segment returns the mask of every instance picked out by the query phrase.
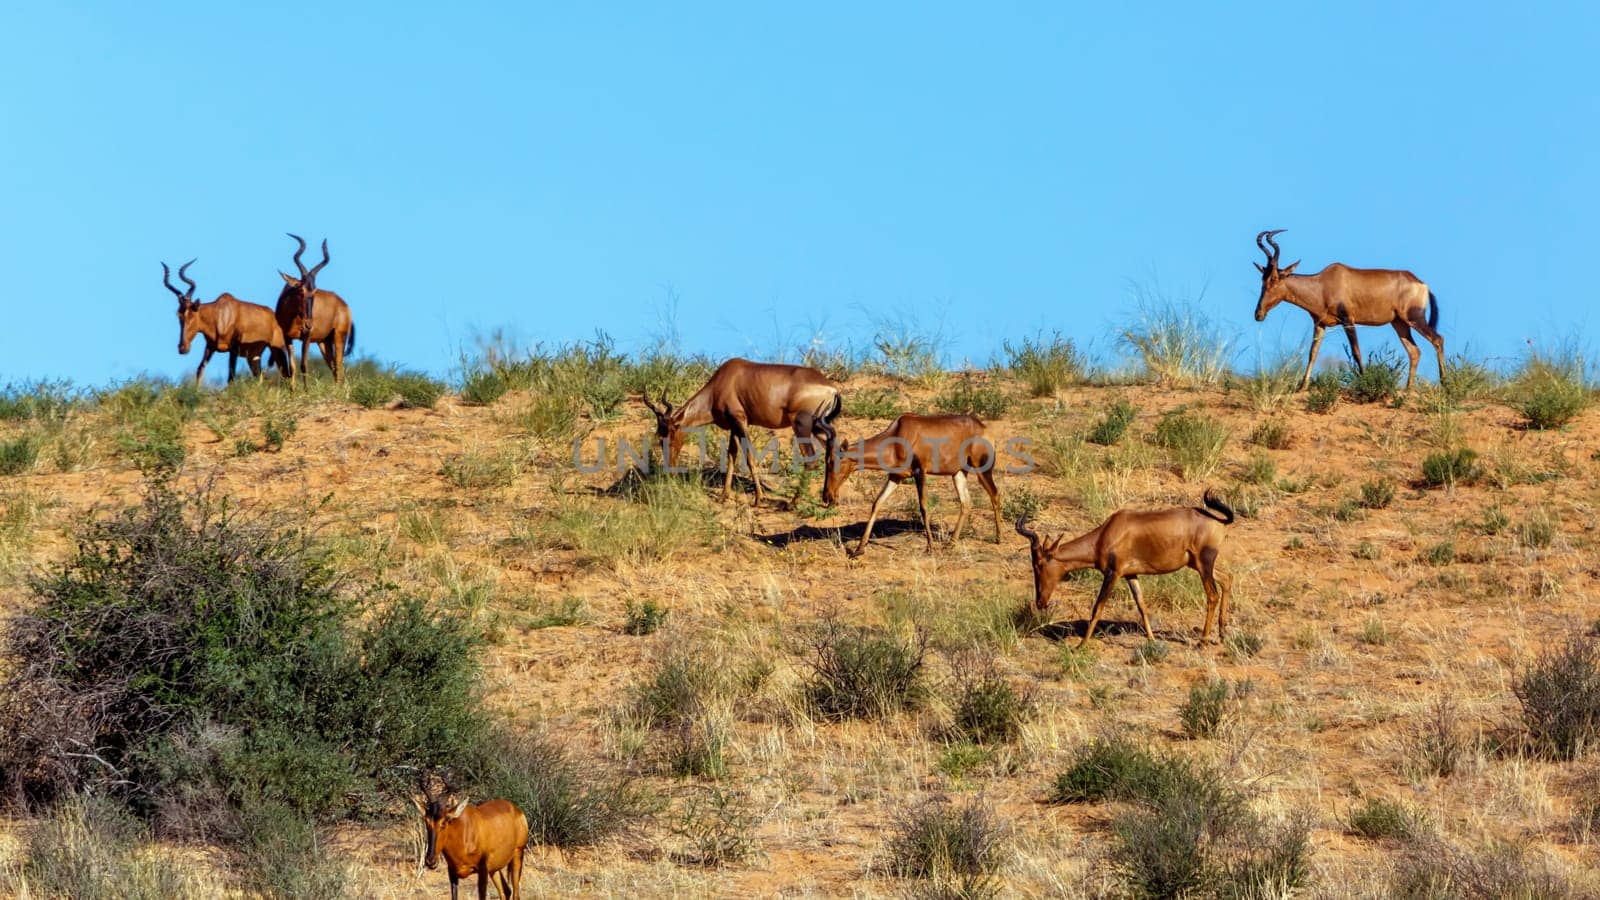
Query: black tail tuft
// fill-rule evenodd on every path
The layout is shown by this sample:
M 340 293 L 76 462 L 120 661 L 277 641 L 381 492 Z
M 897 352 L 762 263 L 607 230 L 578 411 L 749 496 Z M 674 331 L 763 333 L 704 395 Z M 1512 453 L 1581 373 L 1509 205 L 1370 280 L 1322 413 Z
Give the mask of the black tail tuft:
M 1428 323 L 1430 328 L 1436 328 L 1439 316 L 1438 305 L 1434 295 L 1430 290 L 1429 297 L 1429 308 Z
M 1221 515 L 1216 517 L 1223 525 L 1231 525 L 1235 520 L 1234 510 L 1208 487 L 1203 494 L 1203 503 L 1207 509 Z
M 348 355 L 352 353 L 355 345 L 355 327 L 352 321 L 351 326 L 346 338 L 344 350 L 344 354 Z

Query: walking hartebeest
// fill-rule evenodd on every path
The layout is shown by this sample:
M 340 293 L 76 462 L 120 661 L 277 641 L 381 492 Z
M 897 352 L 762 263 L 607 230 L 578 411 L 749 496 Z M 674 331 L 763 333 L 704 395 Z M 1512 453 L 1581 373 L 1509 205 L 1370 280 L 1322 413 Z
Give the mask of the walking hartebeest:
M 457 900 L 459 879 L 477 875 L 477 898 L 486 900 L 489 880 L 492 876 L 502 900 L 517 900 L 520 896 L 520 880 L 529 831 L 526 815 L 510 801 L 496 799 L 473 805 L 464 799 L 453 805 L 434 795 L 425 776 L 420 785 L 424 800 L 412 800 L 422 814 L 427 834 L 425 864 L 429 870 L 437 868 L 442 856 L 449 876 L 452 900 Z
M 345 355 L 353 351 L 355 340 L 355 330 L 350 308 L 337 293 L 316 288 L 315 277 L 329 262 L 327 240 L 322 241 L 322 261 L 308 271 L 300 259 L 306 248 L 305 241 L 297 235 L 289 234 L 299 244 L 293 260 L 300 274 L 299 279 L 280 271 L 285 283 L 277 301 L 275 314 L 287 340 L 291 343 L 298 338 L 302 343 L 298 368 L 294 362 L 291 348 L 288 372 L 292 383 L 296 373 L 306 373 L 308 346 L 317 342 L 322 357 L 338 382 L 343 380 Z
M 190 260 L 178 269 L 179 278 L 187 285 L 187 291 L 181 291 L 170 283 L 170 268 L 162 262 L 164 286 L 177 297 L 180 328 L 179 354 L 187 354 L 196 335 L 204 337 L 204 352 L 195 373 L 196 385 L 201 383 L 204 368 L 216 350 L 223 350 L 229 353 L 228 383 L 235 379 L 237 361 L 241 356 L 245 358 L 252 374 L 259 379 L 263 376 L 260 360 L 263 351 L 270 350 L 269 363 L 287 372 L 290 366 L 285 337 L 274 316 L 273 310 L 261 305 L 243 301 L 226 292 L 207 303 L 196 302 L 193 297 L 197 285 L 185 272 L 196 260 Z
M 843 408 L 839 390 L 816 369 L 792 365 L 757 363 L 735 357 L 722 364 L 700 390 L 676 408 L 661 394 L 658 408 L 645 393 L 643 401 L 657 419 L 657 439 L 663 442 L 665 465 L 676 466 L 686 429 L 711 423 L 730 432 L 722 500 L 727 500 L 742 444 L 756 489 L 756 503 L 760 504 L 763 492 L 748 434 L 750 425 L 771 429 L 791 428 L 801 440 L 812 439 L 816 422 L 831 422 Z M 829 471 L 832 467 L 832 447 L 823 447 Z
M 1118 510 L 1101 525 L 1063 545 L 1063 535 L 1050 542 L 1027 527 L 1025 514 L 1016 521 L 1016 532 L 1029 539 L 1035 583 L 1036 608 L 1045 609 L 1059 581 L 1066 573 L 1091 568 L 1103 573 L 1103 581 L 1093 605 L 1090 620 L 1079 647 L 1092 637 L 1103 607 L 1119 577 L 1126 580 L 1148 639 L 1154 640 L 1137 578 L 1141 575 L 1167 574 L 1189 566 L 1199 573 L 1208 603 L 1200 643 L 1207 641 L 1214 611 L 1217 619 L 1220 640 L 1224 637 L 1231 578 L 1215 566 L 1226 535 L 1224 528 L 1236 519 L 1233 510 L 1209 489 L 1204 492 L 1202 507 L 1140 511 Z
M 1262 276 L 1262 286 L 1254 318 L 1260 323 L 1274 306 L 1285 300 L 1306 310 L 1313 318 L 1314 330 L 1306 371 L 1297 390 L 1306 390 L 1326 327 L 1338 324 L 1344 328 L 1358 372 L 1363 367 L 1355 326 L 1392 324 L 1411 362 L 1405 390 L 1410 391 L 1421 355 L 1411 333 L 1414 327 L 1436 348 L 1441 385 L 1444 381 L 1445 357 L 1443 339 L 1437 330 L 1438 310 L 1436 299 L 1425 283 L 1408 270 L 1358 269 L 1335 262 L 1314 275 L 1294 275 L 1299 259 L 1280 270 L 1278 263 L 1280 249 L 1273 238 L 1286 229 L 1259 232 L 1256 243 L 1267 258 L 1267 265 L 1255 264 Z
M 847 443 L 833 450 L 837 460 L 827 471 L 822 498 L 826 505 L 833 505 L 843 484 L 858 468 L 886 472 L 886 481 L 874 500 L 861 539 L 849 556 L 856 557 L 863 553 L 882 504 L 903 480 L 914 479 L 928 552 L 934 551 L 925 493 L 926 476 L 952 476 L 961 507 L 950 542 L 957 541 L 973 507 L 967 485 L 968 473 L 976 478 L 989 496 L 996 526 L 996 544 L 1000 539 L 1000 500 L 993 476 L 997 456 L 984 434 L 984 423 L 973 415 L 926 415 L 902 414 L 883 431 L 852 446 Z M 819 420 L 814 429 L 831 447 L 836 436 L 830 423 Z

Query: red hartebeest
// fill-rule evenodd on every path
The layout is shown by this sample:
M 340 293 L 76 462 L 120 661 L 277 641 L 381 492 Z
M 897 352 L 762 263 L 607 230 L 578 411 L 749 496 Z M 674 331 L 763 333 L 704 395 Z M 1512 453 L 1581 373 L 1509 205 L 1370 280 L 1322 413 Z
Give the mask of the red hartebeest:
M 476 874 L 478 900 L 486 900 L 489 881 L 492 877 L 502 900 L 517 900 L 520 896 L 520 881 L 529 833 L 527 818 L 521 810 L 509 801 L 496 799 L 473 805 L 464 799 L 455 804 L 433 794 L 425 777 L 420 785 L 424 800 L 412 800 L 422 814 L 427 834 L 425 865 L 431 870 L 437 868 L 442 857 L 449 877 L 452 900 L 457 900 L 458 881 Z
M 1381 269 L 1357 269 L 1335 262 L 1314 275 L 1294 275 L 1299 259 L 1280 270 L 1278 263 L 1280 249 L 1273 238 L 1286 229 L 1259 232 L 1256 243 L 1267 257 L 1267 265 L 1255 264 L 1263 279 L 1254 318 L 1262 322 L 1272 308 L 1285 300 L 1306 310 L 1313 318 L 1314 329 L 1307 367 L 1298 389 L 1306 390 L 1326 327 L 1340 324 L 1345 331 L 1358 372 L 1363 366 L 1355 329 L 1357 325 L 1392 324 L 1411 362 L 1405 390 L 1411 390 L 1421 353 L 1411 334 L 1414 328 L 1433 345 L 1437 353 L 1441 385 L 1445 377 L 1444 341 L 1437 330 L 1438 310 L 1436 299 L 1426 284 L 1409 271 Z
M 284 335 L 270 308 L 240 300 L 225 291 L 212 301 L 202 304 L 193 299 L 197 285 L 185 272 L 196 260 L 190 260 L 178 269 L 178 276 L 187 286 L 187 291 L 181 291 L 170 283 L 170 268 L 162 262 L 164 286 L 177 297 L 180 328 L 179 354 L 187 354 L 196 335 L 204 338 L 204 352 L 195 373 L 196 384 L 201 383 L 204 368 L 215 351 L 223 350 L 229 353 L 228 383 L 235 379 L 237 362 L 241 355 L 245 358 L 252 374 L 259 379 L 262 375 L 260 358 L 264 351 L 270 351 L 269 362 L 287 373 L 290 364 Z
M 1000 500 L 993 476 L 996 454 L 984 435 L 984 423 L 973 415 L 926 415 L 902 414 L 885 431 L 851 445 L 847 443 L 834 449 L 835 462 L 827 471 L 822 498 L 825 504 L 833 505 L 843 484 L 858 469 L 883 471 L 888 477 L 874 500 L 860 542 L 850 554 L 854 558 L 864 552 L 880 508 L 897 486 L 908 478 L 914 479 L 928 552 L 934 551 L 925 493 L 926 476 L 953 477 L 961 507 L 950 542 L 957 541 L 973 507 L 967 485 L 967 475 L 975 477 L 988 494 L 995 521 L 997 544 L 1000 539 Z M 817 422 L 816 431 L 831 447 L 836 436 L 829 422 Z
M 730 432 L 722 500 L 728 499 L 741 445 L 744 449 L 759 504 L 764 494 L 747 432 L 750 425 L 770 429 L 792 428 L 795 435 L 803 440 L 815 438 L 814 426 L 818 422 L 831 422 L 843 407 L 839 390 L 816 369 L 792 365 L 757 363 L 735 357 L 722 364 L 700 390 L 677 408 L 667 400 L 664 390 L 660 397 L 661 407 L 657 407 L 645 393 L 643 401 L 657 419 L 657 437 L 663 444 L 665 465 L 675 466 L 683 443 L 685 430 L 710 423 Z M 824 447 L 828 469 L 832 468 L 831 448 Z
M 293 260 L 300 274 L 298 278 L 280 271 L 285 284 L 278 298 L 275 314 L 287 340 L 291 342 L 297 339 L 302 341 L 298 366 L 294 362 L 291 346 L 289 373 L 292 385 L 295 374 L 302 373 L 309 377 L 306 369 L 308 348 L 311 343 L 317 343 L 322 357 L 338 382 L 343 380 L 345 356 L 354 350 L 355 330 L 350 308 L 338 294 L 316 287 L 316 276 L 329 262 L 327 240 L 322 241 L 322 261 L 308 271 L 300 259 L 306 248 L 305 241 L 297 235 L 289 234 L 298 244 Z
M 1046 609 L 1057 585 L 1066 573 L 1091 568 L 1103 573 L 1103 581 L 1093 605 L 1090 619 L 1079 647 L 1092 637 L 1103 607 L 1119 578 L 1126 579 L 1148 639 L 1155 640 L 1144 606 L 1138 576 L 1171 573 L 1186 567 L 1197 570 L 1208 602 L 1200 642 L 1205 644 L 1215 612 L 1220 640 L 1224 637 L 1231 578 L 1215 566 L 1226 536 L 1224 528 L 1236 519 L 1233 510 L 1209 489 L 1203 493 L 1203 507 L 1142 511 L 1118 510 L 1096 528 L 1062 545 L 1064 535 L 1049 541 L 1027 527 L 1026 516 L 1017 518 L 1016 531 L 1030 540 L 1036 607 Z

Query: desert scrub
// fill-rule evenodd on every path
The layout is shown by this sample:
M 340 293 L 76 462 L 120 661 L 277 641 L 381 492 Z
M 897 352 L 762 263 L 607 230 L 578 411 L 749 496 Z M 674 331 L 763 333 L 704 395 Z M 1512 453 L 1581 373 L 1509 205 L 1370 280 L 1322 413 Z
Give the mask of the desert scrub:
M 1242 475 L 1242 480 L 1249 484 L 1269 486 L 1276 482 L 1278 473 L 1276 464 L 1270 456 L 1258 452 L 1252 456 Z
M 1389 507 L 1394 501 L 1396 494 L 1396 487 L 1393 481 L 1385 477 L 1365 482 L 1361 486 L 1360 506 L 1365 509 L 1383 509 Z
M 1307 411 L 1319 414 L 1326 414 L 1331 412 L 1337 404 L 1340 394 L 1341 380 L 1337 372 L 1322 372 L 1313 377 L 1309 383 L 1306 404 Z
M 1232 686 L 1225 680 L 1218 678 L 1211 678 L 1191 686 L 1187 699 L 1179 710 L 1179 719 L 1184 735 L 1192 739 L 1208 739 L 1216 736 L 1222 728 L 1235 714 L 1239 697 L 1248 692 L 1246 685 Z
M 1554 862 L 1519 843 L 1491 843 L 1481 847 L 1460 847 L 1434 837 L 1409 842 L 1394 861 L 1386 896 L 1411 900 L 1453 900 L 1457 898 L 1512 898 L 1532 900 L 1585 900 L 1594 894 L 1574 886 Z
M 755 831 L 761 821 L 744 793 L 716 786 L 712 786 L 692 794 L 684 803 L 670 831 L 683 842 L 683 849 L 676 855 L 685 862 L 708 867 L 718 867 L 744 861 L 755 853 L 758 847 Z
M 625 561 L 663 560 L 689 546 L 717 547 L 725 536 L 717 524 L 711 504 L 697 484 L 682 478 L 659 474 L 647 476 L 625 494 L 626 503 L 610 498 L 564 496 L 547 515 L 529 522 L 518 534 L 518 539 L 543 548 L 572 551 L 586 565 L 615 566 Z
M 38 381 L 21 383 L 9 383 L 0 389 L 0 421 L 58 423 L 66 419 L 68 415 L 83 404 L 83 396 L 68 381 Z
M 1425 811 L 1400 802 L 1371 798 L 1351 809 L 1345 824 L 1349 833 L 1368 840 L 1410 840 L 1426 833 L 1431 826 Z
M 22 474 L 32 469 L 37 461 L 40 447 L 35 436 L 29 432 L 24 432 L 9 440 L 0 441 L 0 476 L 12 476 Z
M 804 701 L 817 717 L 828 720 L 879 718 L 923 706 L 928 697 L 924 663 L 928 635 L 919 628 L 909 637 L 879 629 L 844 624 L 831 617 L 813 627 L 806 641 L 805 665 L 810 670 L 803 685 Z
M 966 373 L 946 391 L 935 398 L 934 405 L 938 412 L 948 414 L 970 414 L 984 420 L 995 420 L 1003 417 L 1011 406 L 1011 400 L 1000 385 L 987 380 L 975 379 L 971 373 Z
M 853 392 L 844 399 L 843 414 L 856 418 L 872 420 L 892 419 L 909 410 L 907 400 L 898 389 L 890 387 Z
M 1288 449 L 1292 444 L 1292 434 L 1289 429 L 1282 421 L 1275 419 L 1269 419 L 1259 423 L 1252 431 L 1249 440 L 1252 444 L 1272 450 L 1281 450 Z
M 1088 361 L 1068 339 L 1064 338 L 1057 332 L 1047 337 L 1041 333 L 1031 338 L 1024 338 L 1014 346 L 1009 340 L 1003 341 L 1002 347 L 1007 359 L 1007 369 L 1026 384 L 1030 397 L 1052 397 L 1062 389 L 1085 381 L 1089 371 Z
M 472 448 L 462 453 L 450 456 L 444 461 L 441 472 L 456 487 L 469 490 L 505 487 L 511 485 L 522 468 L 522 453 L 510 448 L 497 449 Z
M 1386 347 L 1370 354 L 1360 369 L 1348 365 L 1341 371 L 1340 378 L 1347 397 L 1356 403 L 1377 403 L 1394 399 L 1399 393 L 1402 364 L 1391 348 Z
M 1127 799 L 1139 795 L 1148 790 L 1148 784 L 1160 777 L 1161 764 L 1141 745 L 1125 734 L 1113 734 L 1096 738 L 1074 749 L 1067 770 L 1057 775 L 1047 795 L 1049 802 L 1059 804 L 1094 802 L 1111 799 Z
M 976 744 L 1004 743 L 1016 740 L 1035 706 L 1031 690 L 1019 690 L 997 672 L 992 662 L 979 668 L 979 675 L 966 674 L 958 678 L 955 708 L 948 736 Z M 963 666 L 963 671 L 970 672 L 972 668 Z
M 1228 428 L 1213 418 L 1181 410 L 1174 410 L 1165 415 L 1157 424 L 1154 435 L 1157 444 L 1167 450 L 1172 461 L 1186 480 L 1203 479 L 1212 473 L 1221 461 L 1229 436 Z
M 1587 365 L 1581 354 L 1570 348 L 1556 353 L 1534 351 L 1507 389 L 1511 404 L 1523 417 L 1528 428 L 1539 430 L 1558 428 L 1566 424 L 1592 404 L 1592 394 L 1587 375 Z
M 1559 760 L 1574 759 L 1592 749 L 1600 735 L 1600 639 L 1584 634 L 1575 634 L 1548 649 L 1517 674 L 1513 682 L 1513 690 L 1520 704 L 1523 727 L 1531 748 L 1541 756 Z
M 1030 487 L 1024 484 L 1011 489 L 1004 496 L 1002 502 L 1002 517 L 1009 522 L 1014 522 L 1019 518 L 1031 520 L 1043 509 L 1044 499 Z
M 1142 365 L 1146 378 L 1161 384 L 1189 387 L 1217 384 L 1226 373 L 1233 342 L 1220 326 L 1203 313 L 1197 303 L 1177 301 L 1165 295 L 1157 284 L 1136 284 L 1134 288 L 1136 309 L 1134 321 L 1122 332 L 1123 339 L 1135 352 Z
M 511 383 L 504 374 L 493 369 L 473 368 L 466 372 L 459 395 L 462 402 L 472 405 L 485 406 L 492 404 L 506 394 L 511 388 Z
M 1470 484 L 1476 481 L 1482 474 L 1476 451 L 1466 447 L 1459 447 L 1452 450 L 1441 450 L 1428 455 L 1422 462 L 1422 484 L 1427 487 L 1438 487 L 1457 484 Z
M 670 609 L 660 605 L 650 598 L 639 603 L 630 597 L 625 602 L 625 618 L 622 630 L 624 634 L 639 636 L 654 634 L 664 623 L 670 613 Z
M 440 382 L 421 373 L 389 370 L 374 366 L 354 368 L 347 371 L 349 397 L 351 401 L 365 408 L 371 409 L 393 405 L 402 408 L 431 409 L 444 394 L 445 386 Z
M 973 797 L 956 804 L 943 797 L 931 799 L 901 812 L 897 817 L 888 850 L 890 873 L 903 878 L 943 879 L 992 875 L 999 871 L 1009 857 L 1009 828 L 981 798 Z
M 152 850 L 149 829 L 114 801 L 90 796 L 70 796 L 62 800 L 26 831 L 18 855 L 0 870 L 0 884 L 10 896 L 69 897 L 78 900 L 159 900 L 213 897 L 216 885 L 193 876 L 191 865 L 167 853 Z
M 1123 399 L 1118 399 L 1107 409 L 1096 423 L 1089 431 L 1084 439 L 1090 443 L 1106 446 L 1111 446 L 1119 443 L 1136 416 L 1137 410 L 1132 404 Z
M 528 817 L 531 843 L 565 848 L 591 846 L 622 836 L 638 832 L 659 810 L 659 800 L 629 778 L 580 761 L 545 732 L 505 733 L 497 735 L 500 747 L 480 760 L 473 770 L 473 785 L 478 795 L 505 798 L 516 804 Z

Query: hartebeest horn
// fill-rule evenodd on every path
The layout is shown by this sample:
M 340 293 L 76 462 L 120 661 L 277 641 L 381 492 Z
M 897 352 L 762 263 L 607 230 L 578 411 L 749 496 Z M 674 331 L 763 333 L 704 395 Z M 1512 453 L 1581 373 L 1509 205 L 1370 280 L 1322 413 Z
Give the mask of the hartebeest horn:
M 664 415 L 670 416 L 673 413 L 674 407 L 670 402 L 667 397 L 666 391 L 663 389 L 659 398 L 664 408 Z
M 1267 255 L 1269 267 L 1277 268 L 1281 250 L 1274 239 L 1277 234 L 1283 233 L 1287 229 L 1278 229 L 1260 232 L 1257 237 L 1257 243 L 1262 252 Z M 1262 244 L 1263 240 L 1271 246 L 1270 250 Z
M 328 264 L 330 260 L 327 241 L 325 238 L 321 244 L 322 260 L 317 265 L 307 272 L 303 269 L 304 277 L 314 288 L 316 275 Z
M 296 241 L 298 245 L 298 249 L 293 256 L 293 260 L 300 274 L 302 280 L 306 279 L 308 274 L 301 258 L 306 248 L 305 241 L 300 237 L 292 233 L 285 233 L 290 237 Z
M 161 264 L 163 271 L 163 280 L 165 287 L 175 295 L 181 304 L 185 301 L 184 293 L 170 283 L 170 270 L 168 265 L 163 261 Z
M 642 392 L 641 397 L 643 403 L 653 414 L 659 417 L 666 414 L 652 402 L 647 390 Z
M 193 302 L 193 296 L 197 286 L 195 282 L 186 275 L 187 268 L 196 262 L 197 257 L 181 265 L 178 271 L 178 276 L 188 287 L 183 299 L 191 303 Z
M 1015 528 L 1018 534 L 1028 538 L 1032 547 L 1037 548 L 1041 542 L 1041 538 L 1039 534 L 1027 526 L 1027 517 L 1025 513 L 1024 515 L 1018 517 L 1015 524 Z

